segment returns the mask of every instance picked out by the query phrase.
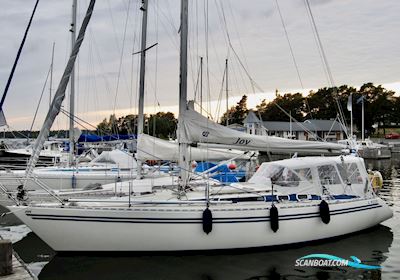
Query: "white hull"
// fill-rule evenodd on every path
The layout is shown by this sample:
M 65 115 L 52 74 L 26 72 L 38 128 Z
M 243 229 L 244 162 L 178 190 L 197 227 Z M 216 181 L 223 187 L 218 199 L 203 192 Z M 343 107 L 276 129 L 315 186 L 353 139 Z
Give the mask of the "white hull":
M 15 214 L 19 218 L 56 251 L 179 251 L 248 248 L 280 245 L 311 241 L 339 236 L 355 232 L 372 227 L 391 217 L 392 212 L 385 202 L 379 198 L 372 199 L 338 200 L 329 201 L 331 219 L 329 224 L 324 224 L 319 216 L 319 201 L 276 203 L 279 213 L 279 229 L 276 233 L 271 230 L 269 219 L 269 210 L 272 203 L 260 202 L 244 202 L 229 204 L 210 205 L 213 216 L 213 225 L 212 232 L 207 235 L 202 228 L 202 215 L 205 205 L 134 205 L 130 208 L 111 206 L 107 208 L 86 207 L 51 207 L 17 206 L 9 207 Z
M 360 155 L 362 157 L 366 159 L 384 159 L 391 158 L 391 152 L 389 148 L 387 147 L 377 147 L 372 148 L 364 147 L 366 148 L 359 149 L 358 152 Z

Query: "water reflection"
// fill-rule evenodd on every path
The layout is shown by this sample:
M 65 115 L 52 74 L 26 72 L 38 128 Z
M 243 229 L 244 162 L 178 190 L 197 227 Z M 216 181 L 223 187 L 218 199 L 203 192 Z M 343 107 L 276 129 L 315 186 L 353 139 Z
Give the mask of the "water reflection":
M 348 268 L 298 268 L 294 266 L 297 258 L 313 253 L 324 253 L 339 256 L 347 259 L 353 255 L 359 257 L 364 264 L 380 265 L 387 259 L 386 255 L 393 241 L 393 235 L 389 227 L 383 226 L 378 226 L 362 233 L 324 243 L 273 250 L 243 253 L 211 255 L 181 255 L 112 257 L 56 256 L 46 265 L 40 274 L 40 279 L 91 279 L 95 275 L 97 279 L 216 279 L 297 279 L 301 278 L 316 279 L 352 279 L 356 278 L 367 279 L 380 279 L 380 270 L 370 271 Z

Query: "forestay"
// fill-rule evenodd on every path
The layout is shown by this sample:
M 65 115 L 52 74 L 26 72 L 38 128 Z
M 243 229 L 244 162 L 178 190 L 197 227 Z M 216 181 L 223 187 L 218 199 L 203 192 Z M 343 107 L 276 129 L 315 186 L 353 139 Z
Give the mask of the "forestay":
M 233 149 L 267 151 L 269 152 L 292 153 L 299 152 L 297 153 L 330 154 L 340 154 L 347 147 L 344 145 L 334 143 L 311 141 L 286 139 L 278 137 L 268 136 L 254 135 L 234 130 L 216 123 L 198 113 L 192 109 L 189 109 L 184 112 L 184 116 L 182 119 L 182 141 L 189 143 L 208 143 L 223 144 L 228 146 Z

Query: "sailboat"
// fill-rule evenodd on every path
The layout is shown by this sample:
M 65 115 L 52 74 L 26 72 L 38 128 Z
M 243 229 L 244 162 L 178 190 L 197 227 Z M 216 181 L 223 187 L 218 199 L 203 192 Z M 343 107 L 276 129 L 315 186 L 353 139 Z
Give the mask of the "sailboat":
M 41 161 L 54 164 L 60 162 L 64 155 L 64 142 L 60 140 L 49 140 L 45 142 L 43 147 L 40 153 L 40 159 Z M 3 156 L 6 157 L 18 158 L 29 159 L 30 156 L 33 150 L 33 145 L 31 144 L 23 148 L 7 149 L 4 152 Z
M 204 183 L 193 186 L 188 165 L 188 145 L 196 137 L 214 137 L 212 133 L 196 129 L 193 134 L 185 124 L 185 113 L 194 114 L 188 109 L 186 99 L 187 83 L 188 0 L 181 0 L 180 106 L 179 123 L 179 161 L 181 174 L 177 185 L 173 184 L 158 187 L 148 184 L 146 192 L 137 191 L 135 184 L 129 184 L 129 196 L 110 198 L 60 200 L 54 203 L 31 203 L 27 205 L 17 202 L 17 205 L 9 207 L 11 211 L 56 251 L 183 251 L 249 248 L 280 245 L 319 240 L 343 235 L 359 231 L 376 225 L 392 217 L 392 211 L 385 202 L 374 193 L 362 159 L 350 156 L 293 158 L 285 160 L 263 163 L 249 182 L 233 184 L 226 186 L 210 183 Z M 237 143 L 248 144 L 262 140 L 251 138 Z M 227 142 L 233 140 L 225 138 Z M 206 177 L 203 181 L 208 182 Z
M 352 94 L 348 96 L 347 108 L 350 113 L 350 118 L 351 122 L 350 127 L 350 138 L 346 140 L 341 140 L 337 143 L 346 144 L 352 146 L 354 150 L 356 150 L 358 154 L 362 157 L 366 159 L 384 159 L 391 158 L 391 153 L 390 149 L 387 145 L 379 144 L 374 142 L 369 138 L 365 139 L 364 135 L 365 131 L 364 124 L 364 115 L 365 97 L 361 96 L 357 101 L 357 103 L 361 103 L 362 109 L 362 114 L 361 118 L 362 122 L 361 133 L 361 140 L 357 141 L 355 136 L 353 134 L 353 109 Z

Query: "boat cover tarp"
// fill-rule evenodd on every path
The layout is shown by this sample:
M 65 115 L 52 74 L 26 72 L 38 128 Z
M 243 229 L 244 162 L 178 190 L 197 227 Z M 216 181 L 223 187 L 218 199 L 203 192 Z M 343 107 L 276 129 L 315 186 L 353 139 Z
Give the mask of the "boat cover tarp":
M 165 140 L 150 136 L 146 134 L 141 134 L 138 139 L 137 148 L 137 158 L 141 160 L 165 160 L 178 161 L 179 155 L 178 143 Z M 203 148 L 189 147 L 189 154 L 190 160 L 200 161 L 227 160 L 236 157 L 239 159 L 249 159 L 250 157 L 246 155 L 241 151 L 226 149 L 207 148 Z
M 132 134 L 123 135 L 119 134 L 117 134 L 101 136 L 95 134 L 91 134 L 87 133 L 89 134 L 81 134 L 78 140 L 78 142 L 102 142 L 106 141 L 125 140 L 136 139 L 136 135 Z
M 104 151 L 97 157 L 92 160 L 89 164 L 90 165 L 116 165 L 116 167 L 127 169 L 125 168 L 136 168 L 137 164 L 136 160 L 132 156 L 125 152 L 118 150 L 113 150 L 111 151 Z
M 211 172 L 211 178 L 215 179 L 221 182 L 229 183 L 233 183 L 238 182 L 237 173 L 233 171 L 230 170 L 226 164 L 219 166 Z M 205 171 L 216 166 L 216 164 L 209 162 L 199 162 L 194 171 L 200 173 Z
M 273 136 L 255 135 L 250 134 L 234 130 L 216 123 L 190 108 L 183 113 L 181 133 L 182 133 L 181 141 L 189 144 L 196 143 L 222 144 L 233 149 L 248 150 L 254 150 L 272 152 L 300 153 L 337 154 L 341 153 L 347 146 L 335 143 L 287 139 Z

